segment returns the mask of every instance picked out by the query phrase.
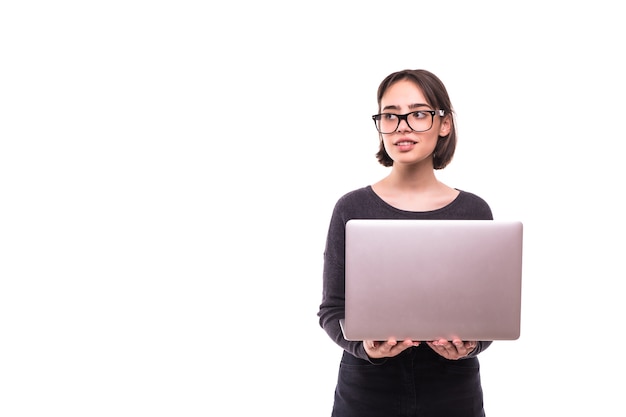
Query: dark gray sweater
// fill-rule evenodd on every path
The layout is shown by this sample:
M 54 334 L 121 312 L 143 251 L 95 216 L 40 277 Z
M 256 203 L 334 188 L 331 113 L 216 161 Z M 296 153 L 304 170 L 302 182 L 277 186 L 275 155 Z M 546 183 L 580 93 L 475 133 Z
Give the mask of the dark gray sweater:
M 322 300 L 318 314 L 320 325 L 335 342 L 346 351 L 357 357 L 373 362 L 368 357 L 361 342 L 347 341 L 343 337 L 339 322 L 344 317 L 345 291 L 344 279 L 345 227 L 346 222 L 351 219 L 451 219 L 492 220 L 493 216 L 489 205 L 481 198 L 471 193 L 460 190 L 458 197 L 445 207 L 432 211 L 416 212 L 400 210 L 384 202 L 373 190 L 370 185 L 347 193 L 341 197 L 335 205 L 330 222 L 324 254 L 323 285 Z M 491 341 L 480 341 L 471 356 L 475 356 L 490 345 Z

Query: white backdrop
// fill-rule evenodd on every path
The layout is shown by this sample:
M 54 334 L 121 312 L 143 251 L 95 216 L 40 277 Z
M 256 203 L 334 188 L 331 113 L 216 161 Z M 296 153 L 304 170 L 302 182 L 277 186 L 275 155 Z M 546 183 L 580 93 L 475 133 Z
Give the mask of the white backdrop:
M 453 2 L 442 6 L 435 2 L 256 2 L 133 1 L 4 2 L 0 7 L 0 383 L 2 416 L 159 416 L 329 416 L 340 352 L 317 324 L 324 240 L 332 206 L 343 193 L 375 181 L 387 173 L 376 161 L 377 137 L 369 115 L 376 112 L 376 88 L 387 73 L 406 68 L 427 68 L 439 76 L 447 86 L 458 116 L 459 146 L 453 163 L 438 175 L 447 184 L 479 194 L 491 204 L 495 217 L 521 219 L 525 225 L 523 324 L 519 341 L 494 343 L 481 357 L 486 409 L 489 416 L 614 414 L 622 403 L 619 379 L 625 371 L 622 359 L 624 309 L 622 303 L 624 207 L 622 202 L 624 93 L 623 20 L 614 2 Z

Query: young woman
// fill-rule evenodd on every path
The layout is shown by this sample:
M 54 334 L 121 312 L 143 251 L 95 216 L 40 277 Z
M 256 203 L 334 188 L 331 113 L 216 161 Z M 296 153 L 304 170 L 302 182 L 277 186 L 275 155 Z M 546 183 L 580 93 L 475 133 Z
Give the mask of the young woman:
M 445 86 L 437 76 L 425 70 L 405 70 L 390 74 L 380 84 L 377 96 L 379 112 L 373 118 L 381 140 L 376 159 L 383 165 L 391 168 L 389 174 L 376 183 L 347 193 L 338 200 L 332 213 L 324 255 L 323 288 L 322 300 L 318 314 L 320 325 L 344 351 L 339 368 L 332 417 L 394 417 L 399 416 L 484 417 L 483 396 L 477 355 L 491 345 L 490 341 L 435 340 L 431 341 L 396 340 L 355 342 L 344 340 L 339 322 L 344 316 L 344 239 L 346 222 L 352 218 L 429 219 L 464 219 L 493 220 L 490 206 L 477 195 L 448 186 L 437 179 L 434 171 L 445 168 L 454 155 L 456 144 L 454 112 Z

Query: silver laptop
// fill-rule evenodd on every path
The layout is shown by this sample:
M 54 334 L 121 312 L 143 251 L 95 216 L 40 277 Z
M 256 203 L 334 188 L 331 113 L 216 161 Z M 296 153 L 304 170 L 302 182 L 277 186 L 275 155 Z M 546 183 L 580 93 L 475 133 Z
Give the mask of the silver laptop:
M 345 294 L 345 318 L 340 322 L 346 340 L 386 340 L 391 337 L 401 340 L 408 339 L 422 341 L 459 338 L 463 340 L 514 340 L 520 337 L 523 225 L 518 221 L 472 220 L 375 220 L 353 219 L 346 223 Z

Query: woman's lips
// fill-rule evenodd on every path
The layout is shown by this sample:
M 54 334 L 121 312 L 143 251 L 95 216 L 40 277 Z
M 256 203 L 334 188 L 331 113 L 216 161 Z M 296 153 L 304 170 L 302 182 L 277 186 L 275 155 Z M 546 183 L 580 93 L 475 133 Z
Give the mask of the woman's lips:
M 411 150 L 415 146 L 417 142 L 408 140 L 402 140 L 397 142 L 396 141 L 395 146 L 401 151 L 407 151 Z

